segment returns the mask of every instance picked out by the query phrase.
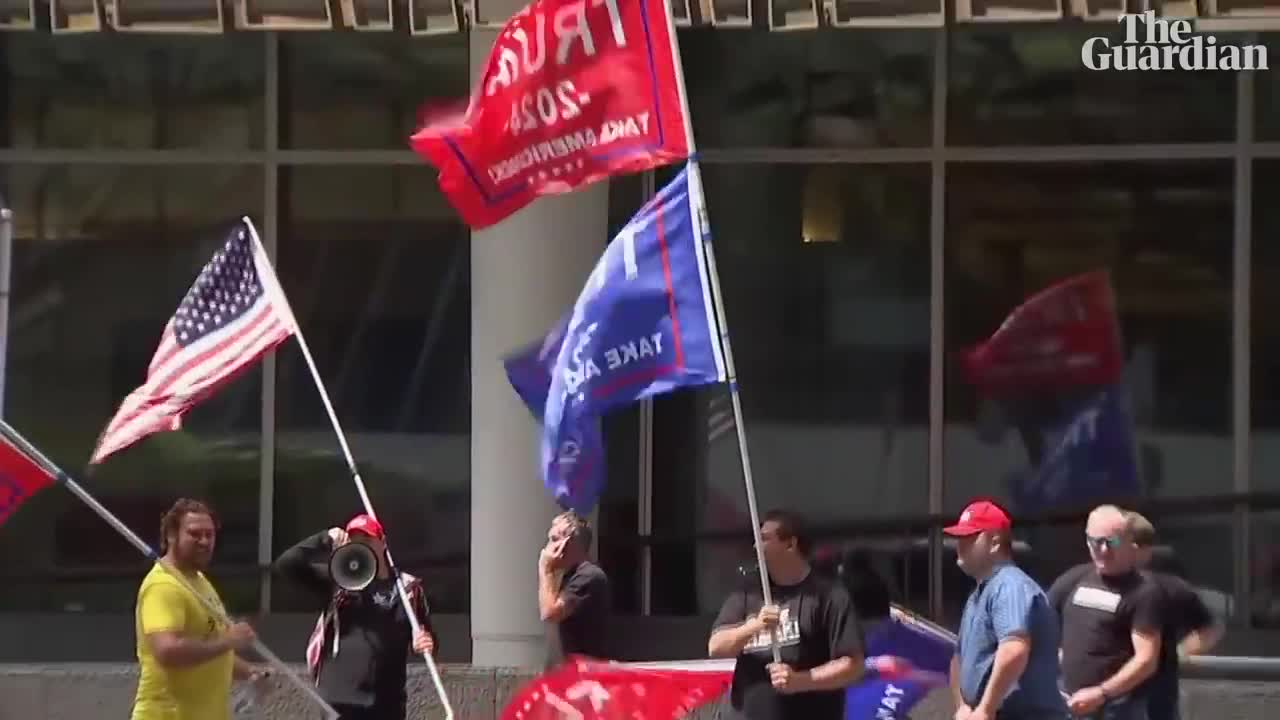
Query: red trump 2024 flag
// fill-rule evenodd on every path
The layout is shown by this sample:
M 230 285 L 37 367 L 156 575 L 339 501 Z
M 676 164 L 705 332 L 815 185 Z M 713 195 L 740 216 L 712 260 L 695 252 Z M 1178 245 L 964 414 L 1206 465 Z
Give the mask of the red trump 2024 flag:
M 465 113 L 430 121 L 411 137 L 411 146 L 439 170 L 439 184 L 465 221 L 474 229 L 492 225 L 542 196 L 565 193 L 615 174 L 641 171 L 686 159 L 689 154 L 684 105 L 679 91 L 680 69 L 664 0 L 536 0 L 508 21 L 498 36 Z
M 992 394 L 1003 395 L 1034 391 L 1049 391 L 1086 385 L 1105 385 L 1117 381 L 1123 371 L 1124 360 L 1114 294 L 1107 271 L 1093 271 L 1066 279 L 1034 295 L 1013 311 L 990 338 L 962 355 L 963 368 L 970 382 Z
M 684 669 L 647 667 L 598 661 L 576 656 L 525 685 L 513 697 L 501 714 L 501 720 L 562 720 L 566 718 L 581 720 L 679 720 L 692 710 L 716 700 L 730 687 L 733 671 L 732 664 L 717 663 L 705 669 Z

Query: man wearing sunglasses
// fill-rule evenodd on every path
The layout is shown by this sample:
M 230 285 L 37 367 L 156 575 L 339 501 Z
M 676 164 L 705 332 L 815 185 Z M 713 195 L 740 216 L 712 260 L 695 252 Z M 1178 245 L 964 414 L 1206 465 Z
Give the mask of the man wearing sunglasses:
M 1062 626 L 1061 664 L 1064 688 L 1069 693 L 1068 708 L 1072 716 L 1094 720 L 1146 720 L 1147 683 L 1157 670 L 1160 655 L 1164 610 L 1161 589 L 1138 570 L 1138 549 L 1133 539 L 1133 518 L 1115 506 L 1104 505 L 1093 510 L 1088 517 L 1085 538 L 1092 562 L 1069 570 L 1054 583 L 1049 592 L 1050 602 L 1059 614 Z

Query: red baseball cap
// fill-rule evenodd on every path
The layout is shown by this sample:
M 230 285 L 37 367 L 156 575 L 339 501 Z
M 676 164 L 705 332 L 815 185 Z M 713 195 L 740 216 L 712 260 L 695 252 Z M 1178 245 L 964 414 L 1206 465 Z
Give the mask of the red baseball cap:
M 379 540 L 385 539 L 383 526 L 378 520 L 366 514 L 360 514 L 351 519 L 347 524 L 345 529 L 348 534 L 359 532 Z
M 1009 531 L 1012 524 L 1008 515 L 996 505 L 988 501 L 977 501 L 968 505 L 961 514 L 957 523 L 943 529 L 944 533 L 953 536 L 961 537 L 973 535 L 985 531 Z

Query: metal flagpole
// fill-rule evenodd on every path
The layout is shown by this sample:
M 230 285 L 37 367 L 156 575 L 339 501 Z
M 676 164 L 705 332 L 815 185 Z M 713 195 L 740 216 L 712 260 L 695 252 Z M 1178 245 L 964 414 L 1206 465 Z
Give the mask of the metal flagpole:
M 690 200 L 693 204 L 704 248 L 712 297 L 719 326 L 727 382 L 729 386 L 742 464 L 745 487 L 764 604 L 772 605 L 772 598 L 768 574 L 763 551 L 759 514 L 750 462 L 742 408 L 724 306 L 711 238 L 709 219 L 702 190 L 700 167 L 696 157 L 696 149 L 684 77 L 683 64 L 672 13 L 671 0 L 664 0 L 665 14 L 690 156 L 689 165 Z M 772 633 L 772 653 L 774 662 L 781 663 L 776 627 Z
M 2 196 L 0 198 L 0 417 L 4 416 L 5 389 L 6 387 L 10 297 L 12 271 L 13 213 Z
M 150 560 L 158 563 L 189 592 L 197 598 L 206 609 L 222 623 L 229 625 L 231 621 L 223 608 L 194 587 L 183 573 L 166 561 L 135 533 L 66 473 L 6 422 L 0 419 L 0 431 L 24 452 L 38 463 L 62 485 L 98 515 L 140 552 Z M 325 710 L 327 720 L 337 720 L 338 714 L 319 694 L 317 690 L 295 673 L 262 642 L 260 638 L 255 638 L 253 648 L 284 676 Z
M 377 517 L 337 416 L 304 337 L 294 316 L 294 330 L 298 343 L 336 435 L 358 493 L 366 513 L 372 517 Z M 401 573 L 393 561 L 387 541 L 385 553 L 390 570 L 395 579 L 399 597 L 415 637 L 421 628 L 408 596 Z M 424 652 L 423 656 L 441 702 L 444 707 L 446 720 L 453 720 L 454 713 L 436 664 L 430 653 Z M 248 227 L 254 243 L 265 258 L 265 250 L 262 246 L 254 225 L 249 217 L 243 217 L 244 221 Z M 287 299 L 282 291 L 279 296 L 288 305 Z M 293 315 L 291 306 L 288 311 Z

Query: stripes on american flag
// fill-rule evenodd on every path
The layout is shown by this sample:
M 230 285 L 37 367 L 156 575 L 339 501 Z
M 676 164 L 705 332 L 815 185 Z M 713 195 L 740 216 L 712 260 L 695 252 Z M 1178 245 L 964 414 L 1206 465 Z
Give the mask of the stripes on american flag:
M 296 322 L 248 217 L 235 224 L 225 242 L 205 266 L 164 329 L 163 336 L 149 366 L 146 381 L 126 397 L 101 436 L 90 461 L 95 464 L 155 432 L 178 430 L 186 412 L 251 366 L 260 357 L 296 333 Z

